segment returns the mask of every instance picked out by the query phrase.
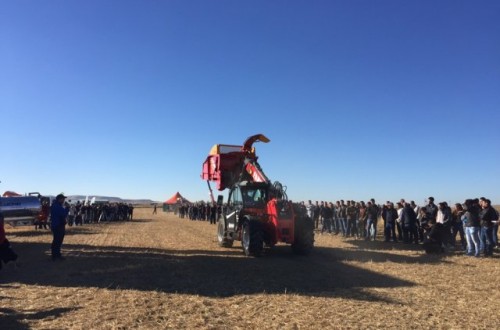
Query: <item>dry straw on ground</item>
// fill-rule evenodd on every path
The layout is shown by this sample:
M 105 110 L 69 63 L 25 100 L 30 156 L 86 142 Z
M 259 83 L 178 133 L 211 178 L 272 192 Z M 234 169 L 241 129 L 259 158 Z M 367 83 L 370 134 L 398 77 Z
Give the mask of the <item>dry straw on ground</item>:
M 20 268 L 7 265 L 0 273 L 0 329 L 295 329 L 430 329 L 498 329 L 500 324 L 498 281 L 500 277 L 500 258 L 475 259 L 457 253 L 440 256 L 427 255 L 410 245 L 342 239 L 332 235 L 316 235 L 316 250 L 309 256 L 294 256 L 289 246 L 280 245 L 261 258 L 245 258 L 238 244 L 232 249 L 219 248 L 216 243 L 214 226 L 204 222 L 194 222 L 163 213 L 152 215 L 151 209 L 138 209 L 133 222 L 90 225 L 69 228 L 63 248 L 67 261 L 53 263 L 48 256 L 51 238 L 50 232 L 28 228 L 7 228 L 8 236 L 20 258 Z

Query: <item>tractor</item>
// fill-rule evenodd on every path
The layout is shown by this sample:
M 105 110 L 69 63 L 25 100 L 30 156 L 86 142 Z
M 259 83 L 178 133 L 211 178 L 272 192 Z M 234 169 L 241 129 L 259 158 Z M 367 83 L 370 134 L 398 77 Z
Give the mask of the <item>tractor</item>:
M 270 141 L 267 137 L 261 134 L 250 136 L 241 146 L 218 144 L 214 145 L 203 164 L 201 178 L 207 182 L 212 202 L 215 203 L 210 181 L 215 182 L 217 190 L 222 191 L 229 188 L 228 201 L 223 207 L 223 195 L 218 196 L 217 203 L 222 209 L 217 224 L 217 239 L 220 247 L 232 247 L 235 240 L 241 242 L 245 255 L 259 257 L 263 252 L 265 247 L 271 248 L 279 242 L 290 244 L 293 251 L 298 254 L 308 254 L 314 247 L 314 227 L 313 220 L 308 217 L 304 205 L 288 200 L 285 187 L 277 181 L 272 183 L 264 173 L 259 163 L 253 145 L 256 141 L 266 143 Z

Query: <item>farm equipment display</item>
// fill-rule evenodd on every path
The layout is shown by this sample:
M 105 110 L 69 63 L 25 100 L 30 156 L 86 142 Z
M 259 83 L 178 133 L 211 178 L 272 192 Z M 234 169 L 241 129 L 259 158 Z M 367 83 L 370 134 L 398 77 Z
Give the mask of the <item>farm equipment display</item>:
M 253 146 L 254 142 L 262 142 L 266 143 L 271 141 L 261 133 L 248 138 L 242 146 L 218 144 L 214 145 L 204 163 L 201 176 L 207 182 L 212 200 L 214 202 L 210 181 L 214 181 L 219 192 L 229 188 L 228 201 L 223 208 L 217 224 L 217 234 L 218 244 L 223 247 L 231 247 L 234 241 L 241 241 L 244 252 L 247 256 L 258 256 L 262 254 L 264 246 L 271 247 L 280 242 L 290 244 L 294 252 L 298 254 L 306 254 L 313 249 L 314 241 L 314 225 L 312 220 L 308 217 L 304 206 L 288 200 L 284 186 L 277 181 L 272 183 L 262 170 Z M 222 205 L 223 197 L 219 195 L 217 203 Z

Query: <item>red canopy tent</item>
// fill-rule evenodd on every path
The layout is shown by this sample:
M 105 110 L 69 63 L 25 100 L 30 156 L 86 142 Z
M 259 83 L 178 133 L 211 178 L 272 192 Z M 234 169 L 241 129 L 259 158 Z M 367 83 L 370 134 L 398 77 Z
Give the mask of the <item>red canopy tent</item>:
M 166 200 L 163 204 L 163 211 L 165 212 L 172 211 L 177 212 L 178 208 L 182 205 L 180 204 L 189 203 L 190 203 L 187 199 L 182 196 L 179 192 L 176 192 L 170 199 Z
M 183 203 L 190 203 L 187 199 L 182 196 L 179 192 L 176 192 L 172 197 L 164 202 L 164 204 L 171 205 Z
M 24 195 L 22 195 L 12 191 L 5 191 L 2 196 L 5 197 L 19 197 Z

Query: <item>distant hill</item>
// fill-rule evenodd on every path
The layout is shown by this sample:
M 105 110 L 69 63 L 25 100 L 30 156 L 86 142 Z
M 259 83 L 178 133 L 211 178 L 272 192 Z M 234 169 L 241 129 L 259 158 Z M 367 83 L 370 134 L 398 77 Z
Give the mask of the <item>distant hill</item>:
M 94 196 L 96 201 L 108 201 L 111 203 L 117 203 L 138 204 L 157 204 L 161 202 L 151 200 L 149 199 L 123 199 L 118 197 L 104 196 L 97 196 L 89 195 L 88 198 L 89 202 Z M 66 200 L 73 201 L 83 201 L 85 200 L 87 196 L 83 195 L 68 195 Z

